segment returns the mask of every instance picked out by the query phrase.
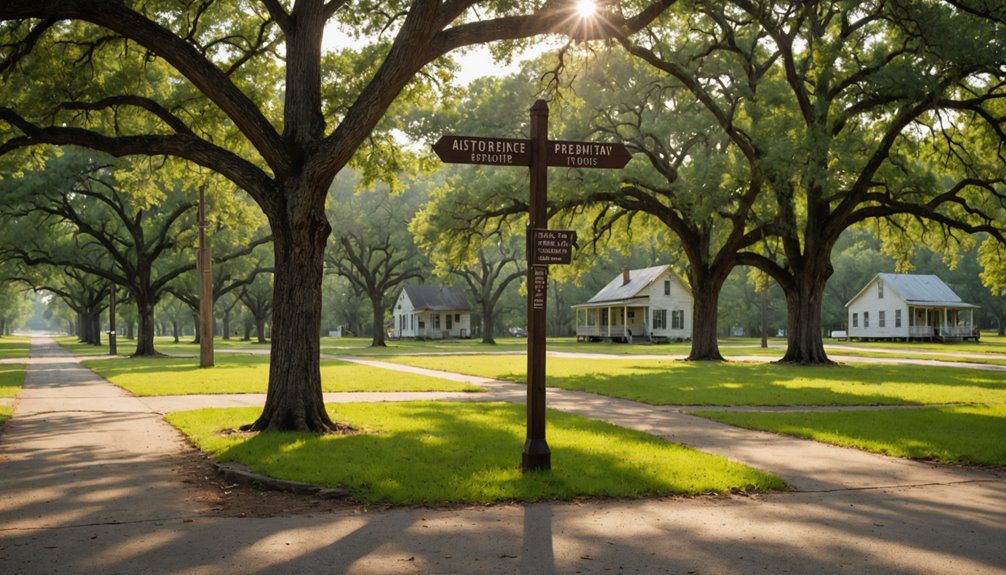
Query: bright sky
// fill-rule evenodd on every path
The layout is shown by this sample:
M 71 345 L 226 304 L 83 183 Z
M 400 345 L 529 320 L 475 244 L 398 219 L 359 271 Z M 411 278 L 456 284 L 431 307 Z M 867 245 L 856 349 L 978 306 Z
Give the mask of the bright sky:
M 557 47 L 554 41 L 545 40 L 532 48 L 524 51 L 514 57 L 509 65 L 499 64 L 495 62 L 491 54 L 486 46 L 478 46 L 468 49 L 463 53 L 456 51 L 452 53 L 460 65 L 460 70 L 456 79 L 460 85 L 466 85 L 475 79 L 486 76 L 503 76 L 518 71 L 521 62 L 533 58 L 550 49 Z M 324 51 L 330 51 L 348 47 L 358 46 L 360 42 L 340 29 L 338 25 L 334 24 L 326 28 L 322 46 Z

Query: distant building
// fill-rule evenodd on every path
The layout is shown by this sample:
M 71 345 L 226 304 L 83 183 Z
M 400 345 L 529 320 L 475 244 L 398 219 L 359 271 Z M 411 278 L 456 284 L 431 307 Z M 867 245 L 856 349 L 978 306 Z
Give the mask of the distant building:
M 846 304 L 848 311 L 847 337 L 859 339 L 920 339 L 936 341 L 958 341 L 970 339 L 979 340 L 979 331 L 975 328 L 974 310 L 977 306 L 965 302 L 936 275 L 878 273 L 863 289 Z
M 410 285 L 403 288 L 393 308 L 393 317 L 394 325 L 391 336 L 398 338 L 440 339 L 453 338 L 471 338 L 471 309 L 464 291 L 460 288 L 432 285 Z
M 693 300 L 689 287 L 666 265 L 634 270 L 624 268 L 622 272 L 585 303 L 572 306 L 576 314 L 576 333 L 578 341 L 666 341 L 672 339 L 691 339 L 692 330 Z

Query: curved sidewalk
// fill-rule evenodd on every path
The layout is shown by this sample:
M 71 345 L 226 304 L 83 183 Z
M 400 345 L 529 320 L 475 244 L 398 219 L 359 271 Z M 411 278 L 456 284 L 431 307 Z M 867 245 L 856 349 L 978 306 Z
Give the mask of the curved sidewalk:
M 356 509 L 310 516 L 227 518 L 209 516 L 171 467 L 187 449 L 179 435 L 151 410 L 151 398 L 135 399 L 90 372 L 51 343 L 34 345 L 28 378 L 14 415 L 0 439 L 0 569 L 5 575 L 121 573 L 188 574 L 346 573 L 372 575 L 390 573 L 715 573 L 1005 573 L 1006 483 L 987 474 L 928 466 L 832 447 L 819 456 L 787 446 L 778 437 L 727 428 L 667 409 L 572 392 L 548 391 L 551 407 L 599 415 L 694 445 L 732 453 L 735 459 L 764 462 L 763 468 L 790 475 L 804 491 L 769 495 L 596 501 L 442 508 Z M 521 385 L 491 383 L 493 399 L 524 393 Z M 788 456 L 765 455 L 778 449 Z

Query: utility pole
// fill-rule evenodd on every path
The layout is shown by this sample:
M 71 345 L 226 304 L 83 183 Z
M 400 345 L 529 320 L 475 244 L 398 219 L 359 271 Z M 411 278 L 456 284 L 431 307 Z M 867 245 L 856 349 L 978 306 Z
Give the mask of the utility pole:
M 206 239 L 205 198 L 205 184 L 199 188 L 198 208 L 197 213 L 198 243 L 197 267 L 199 278 L 199 326 L 200 348 L 200 367 L 212 367 L 214 363 L 213 334 L 214 323 L 213 318 L 213 291 L 212 284 L 211 251 Z

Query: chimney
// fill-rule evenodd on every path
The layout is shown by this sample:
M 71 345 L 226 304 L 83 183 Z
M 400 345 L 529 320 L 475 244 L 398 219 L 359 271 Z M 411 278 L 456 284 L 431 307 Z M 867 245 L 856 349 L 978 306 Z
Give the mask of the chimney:
M 622 272 L 622 276 L 623 284 L 621 285 L 627 285 L 630 281 L 630 269 L 626 266 L 624 266 Z

